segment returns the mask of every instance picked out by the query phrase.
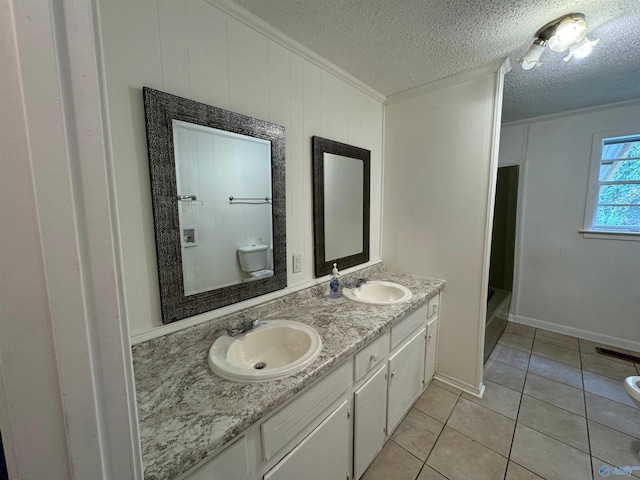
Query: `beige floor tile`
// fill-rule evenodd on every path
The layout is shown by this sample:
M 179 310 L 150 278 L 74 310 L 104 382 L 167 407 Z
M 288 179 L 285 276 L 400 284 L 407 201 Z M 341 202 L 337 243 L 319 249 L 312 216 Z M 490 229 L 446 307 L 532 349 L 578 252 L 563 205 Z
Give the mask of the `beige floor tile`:
M 566 335 L 548 331 L 544 330 L 538 329 L 536 333 L 535 339 L 554 344 L 562 347 L 569 348 L 575 350 L 579 350 L 579 343 L 578 338 Z
M 586 400 L 587 418 L 591 420 L 640 439 L 640 410 L 619 403 L 587 392 L 585 396 Z
M 392 439 L 401 446 L 415 456 L 425 462 L 444 425 L 426 414 L 414 408 L 407 415 L 392 435 Z
M 629 467 L 634 467 L 631 465 L 612 465 L 609 463 L 592 456 L 593 474 L 595 479 L 599 479 L 607 477 L 614 478 L 628 478 L 627 474 L 629 471 L 634 478 L 640 478 L 640 470 L 636 469 L 633 470 Z
M 589 446 L 586 419 L 583 417 L 547 403 L 536 399 L 527 395 L 523 395 L 522 401 L 518 417 L 518 422 L 534 429 L 539 432 L 549 436 L 584 452 L 589 454 Z
M 545 480 L 539 476 L 519 465 L 511 461 L 509 461 L 506 475 L 505 480 Z
M 504 456 L 508 456 L 515 426 L 515 421 L 477 404 L 465 399 L 460 399 L 456 405 L 447 423 L 448 426 Z
M 491 410 L 514 420 L 517 418 L 520 401 L 522 393 L 484 379 L 485 391 L 482 399 L 464 392 L 463 398 L 483 406 Z
M 521 392 L 524 386 L 526 371 L 489 359 L 484 366 L 484 378 L 513 390 Z
M 548 480 L 580 480 L 591 479 L 591 464 L 589 455 L 519 423 L 517 426 L 511 453 L 511 460 L 542 477 Z
M 528 371 L 557 381 L 581 389 L 583 388 L 581 369 L 577 368 L 543 357 L 532 355 L 530 359 Z
M 581 354 L 582 365 L 582 369 L 622 381 L 629 376 L 636 375 L 637 372 L 634 365 L 630 363 L 623 363 L 610 360 L 608 356 L 598 355 Z
M 527 370 L 529 358 L 529 353 L 501 345 L 496 345 L 490 357 L 490 359 L 524 370 Z
M 509 333 L 517 334 L 518 335 L 533 339 L 535 335 L 536 329 L 533 327 L 509 321 L 507 324 L 505 331 Z
M 524 351 L 530 352 L 533 344 L 533 339 L 514 334 L 505 331 L 501 337 L 498 342 L 498 344 Z
M 437 386 L 457 395 L 460 395 L 463 391 L 453 386 L 443 382 L 437 379 L 433 379 L 430 384 L 432 384 Z
M 418 400 L 414 406 L 419 410 L 426 414 L 443 423 L 446 422 L 458 399 L 458 395 L 441 388 L 434 384 L 430 384 Z
M 570 386 L 535 374 L 528 373 L 524 389 L 524 393 L 535 398 L 580 415 L 585 416 L 584 396 L 582 390 Z
M 447 478 L 442 475 L 429 466 L 425 464 L 419 475 L 417 480 L 447 480 Z
M 614 379 L 583 370 L 583 379 L 585 391 L 610 399 L 634 408 L 638 408 L 625 391 L 622 382 Z
M 546 358 L 578 368 L 581 368 L 579 351 L 543 341 L 536 338 L 533 345 L 532 354 L 534 354 Z
M 446 425 L 427 461 L 427 465 L 439 472 L 450 480 L 494 480 L 503 478 L 506 470 L 507 459 L 481 444 L 450 428 Z M 386 480 L 395 479 L 395 477 L 390 477 Z
M 422 462 L 394 442 L 389 440 L 361 478 L 363 480 L 387 480 L 391 479 L 398 480 L 415 480 L 422 466 Z
M 610 465 L 617 466 L 640 466 L 640 458 L 638 454 L 640 450 L 640 440 L 594 422 L 588 421 L 589 434 L 591 447 L 591 455 L 606 462 Z M 599 479 L 597 471 L 595 477 Z M 633 474 L 637 475 L 637 471 Z

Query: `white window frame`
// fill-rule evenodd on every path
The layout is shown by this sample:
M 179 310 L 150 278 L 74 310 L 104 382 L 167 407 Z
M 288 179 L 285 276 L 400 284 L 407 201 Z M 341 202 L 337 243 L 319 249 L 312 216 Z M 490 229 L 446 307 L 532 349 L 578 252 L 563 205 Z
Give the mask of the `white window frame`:
M 624 227 L 594 227 L 593 225 L 599 189 L 599 176 L 602 153 L 603 141 L 606 139 L 622 137 L 635 137 L 640 135 L 640 125 L 636 126 L 637 127 L 605 132 L 598 132 L 593 134 L 588 188 L 587 193 L 583 229 L 579 231 L 586 238 L 592 238 L 622 240 L 640 241 L 640 232 L 630 231 Z

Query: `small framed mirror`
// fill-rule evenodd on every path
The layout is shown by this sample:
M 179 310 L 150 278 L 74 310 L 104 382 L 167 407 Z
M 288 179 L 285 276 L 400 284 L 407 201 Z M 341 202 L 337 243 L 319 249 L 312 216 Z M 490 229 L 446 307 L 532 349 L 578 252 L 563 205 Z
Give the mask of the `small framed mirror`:
M 369 261 L 370 217 L 370 162 L 371 152 L 365 149 L 315 136 L 312 139 L 313 165 L 313 189 L 315 268 L 315 276 L 319 277 L 331 273 L 333 263 L 337 263 L 340 269 L 355 266 Z
M 286 287 L 285 127 L 145 87 L 143 91 L 144 98 L 161 305 L 163 323 L 169 323 L 281 289 Z

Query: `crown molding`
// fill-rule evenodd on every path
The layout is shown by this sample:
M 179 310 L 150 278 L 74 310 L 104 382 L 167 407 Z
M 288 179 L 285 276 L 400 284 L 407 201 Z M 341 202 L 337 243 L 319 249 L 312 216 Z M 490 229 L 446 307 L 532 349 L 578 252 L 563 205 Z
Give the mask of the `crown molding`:
M 223 12 L 270 39 L 293 53 L 298 55 L 315 65 L 325 70 L 379 102 L 384 103 L 386 99 L 385 95 L 377 91 L 313 51 L 306 47 L 231 0 L 204 0 L 209 4 L 219 9 Z
M 388 105 L 426 94 L 489 74 L 494 74 L 500 72 L 504 74 L 511 70 L 511 63 L 509 58 L 505 58 L 482 66 L 454 74 L 447 77 L 425 84 L 388 96 L 384 105 Z
M 621 107 L 636 105 L 640 105 L 640 99 L 633 99 L 624 101 L 605 104 L 588 107 L 550 114 L 509 122 L 502 123 L 502 128 L 522 125 L 528 125 L 534 123 L 557 119 L 576 115 L 595 112 Z

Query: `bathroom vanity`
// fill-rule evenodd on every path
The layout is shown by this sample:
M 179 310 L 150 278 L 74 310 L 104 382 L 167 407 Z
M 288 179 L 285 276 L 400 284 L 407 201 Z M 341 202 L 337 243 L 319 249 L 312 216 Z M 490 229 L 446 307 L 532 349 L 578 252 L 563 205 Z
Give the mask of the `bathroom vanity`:
M 372 279 L 392 281 L 410 288 L 412 295 L 407 302 L 386 306 L 374 306 L 356 303 L 344 298 L 328 299 L 326 285 L 306 289 L 242 312 L 134 346 L 133 350 L 142 452 L 146 479 L 220 480 L 355 479 L 361 476 L 434 375 L 435 367 L 439 304 L 444 281 L 388 272 L 379 264 L 356 273 Z M 208 348 L 237 316 L 258 316 L 264 320 L 274 319 L 295 320 L 312 326 L 322 336 L 323 350 L 313 364 L 294 375 L 282 379 L 256 383 L 236 383 L 224 380 L 210 371 L 207 362 Z

